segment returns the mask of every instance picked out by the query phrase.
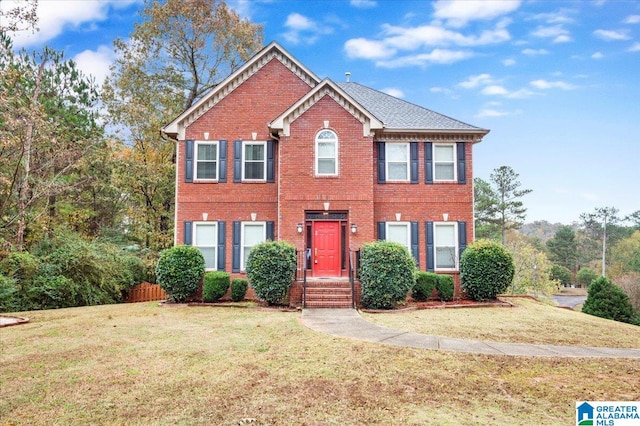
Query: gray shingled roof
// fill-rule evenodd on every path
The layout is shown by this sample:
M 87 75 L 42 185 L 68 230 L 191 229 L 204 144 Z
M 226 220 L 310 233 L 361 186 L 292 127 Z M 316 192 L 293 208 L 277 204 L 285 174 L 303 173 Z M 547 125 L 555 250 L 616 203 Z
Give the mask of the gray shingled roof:
M 352 82 L 338 82 L 337 85 L 374 116 L 384 123 L 386 129 L 401 130 L 444 130 L 467 131 L 485 131 L 485 130 L 454 119 L 371 88 Z

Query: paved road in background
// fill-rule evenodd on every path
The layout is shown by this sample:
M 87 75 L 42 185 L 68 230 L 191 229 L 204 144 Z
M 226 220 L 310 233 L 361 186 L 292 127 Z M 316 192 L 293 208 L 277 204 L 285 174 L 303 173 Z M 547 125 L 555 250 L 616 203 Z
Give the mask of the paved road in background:
M 582 303 L 586 300 L 586 296 L 564 295 L 555 295 L 551 298 L 560 306 L 569 307 L 573 309 L 576 306 Z

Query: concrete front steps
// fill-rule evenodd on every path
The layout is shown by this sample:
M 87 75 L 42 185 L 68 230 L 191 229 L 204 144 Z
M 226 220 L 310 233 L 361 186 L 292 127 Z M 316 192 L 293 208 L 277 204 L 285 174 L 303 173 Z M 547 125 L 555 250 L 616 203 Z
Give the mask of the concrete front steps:
M 353 308 L 352 302 L 351 287 L 349 279 L 314 279 L 312 278 L 307 280 L 306 287 L 306 308 Z

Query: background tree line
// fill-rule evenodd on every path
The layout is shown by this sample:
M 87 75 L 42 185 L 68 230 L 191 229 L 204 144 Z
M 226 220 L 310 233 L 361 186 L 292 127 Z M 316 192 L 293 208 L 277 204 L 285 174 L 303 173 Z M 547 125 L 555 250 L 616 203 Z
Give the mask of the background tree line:
M 40 50 L 15 50 L 9 33 L 17 31 L 37 31 L 37 0 L 26 0 L 0 12 L 0 310 L 64 306 L 118 301 L 129 286 L 143 279 L 153 279 L 152 272 L 159 252 L 173 244 L 175 145 L 158 131 L 262 48 L 262 27 L 242 18 L 222 0 L 166 0 L 161 2 L 146 0 L 141 19 L 126 40 L 118 39 L 113 42 L 116 59 L 104 84 L 100 87 L 61 52 L 46 47 Z M 111 284 L 86 278 L 95 273 L 76 265 L 86 276 L 73 275 L 69 267 L 70 257 L 63 256 L 68 265 L 55 265 L 47 254 L 59 251 L 92 265 L 117 263 L 140 264 L 120 257 L 122 253 L 146 262 L 148 272 L 133 271 L 132 276 Z

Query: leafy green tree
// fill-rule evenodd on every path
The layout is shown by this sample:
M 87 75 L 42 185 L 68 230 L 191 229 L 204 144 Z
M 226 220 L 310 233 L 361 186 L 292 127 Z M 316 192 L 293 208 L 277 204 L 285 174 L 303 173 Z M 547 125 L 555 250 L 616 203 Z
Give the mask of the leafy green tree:
M 21 0 L 16 2 L 10 3 L 5 2 L 0 5 L 0 32 L 13 32 L 30 30 L 33 31 L 37 30 L 37 25 L 38 21 L 37 10 L 38 0 Z
M 627 295 L 617 286 L 604 276 L 593 281 L 589 288 L 587 298 L 582 308 L 582 312 L 599 317 L 627 323 L 632 323 L 634 317 L 633 308 Z
M 580 217 L 583 223 L 584 228 L 594 239 L 600 236 L 601 242 L 601 254 L 602 276 L 606 276 L 606 266 L 607 236 L 607 227 L 615 224 L 620 221 L 618 215 L 618 209 L 611 207 L 598 207 L 591 213 L 582 213 Z
M 629 272 L 636 272 L 640 273 L 640 231 L 636 231 L 631 236 L 616 243 L 611 249 L 611 263 L 610 272 L 612 276 L 616 277 Z
M 598 275 L 592 269 L 584 267 L 580 269 L 577 274 L 576 279 L 578 283 L 583 287 L 588 288 L 594 280 L 598 278 Z
M 575 232 L 571 227 L 565 225 L 558 229 L 553 238 L 547 241 L 546 245 L 549 255 L 549 259 L 556 264 L 564 267 L 575 272 L 577 260 L 577 251 L 578 247 Z
M 573 275 L 569 269 L 565 267 L 560 265 L 556 264 L 552 265 L 550 278 L 561 283 L 565 287 L 570 285 L 572 281 Z
M 160 134 L 159 130 L 235 70 L 262 46 L 262 27 L 241 18 L 221 0 L 172 0 L 158 1 L 146 0 L 141 23 L 137 24 L 128 39 L 117 39 L 114 43 L 116 58 L 103 90 L 103 99 L 108 111 L 111 124 L 120 131 L 113 137 L 120 142 L 118 158 L 121 166 L 118 170 L 120 191 L 128 196 L 130 231 L 146 246 L 156 249 L 168 246 L 172 243 L 173 218 L 175 142 Z
M 475 203 L 474 207 L 475 221 L 476 228 L 475 229 L 476 237 L 480 239 L 487 239 L 499 241 L 501 234 L 500 226 L 496 223 L 494 219 L 497 214 L 497 196 L 488 182 L 478 177 L 474 178 L 474 199 Z
M 526 209 L 521 198 L 533 191 L 529 189 L 520 189 L 521 184 L 518 179 L 519 175 L 509 166 L 500 166 L 490 174 L 490 185 L 480 179 L 477 183 L 475 211 L 480 227 L 491 224 L 499 227 L 502 243 L 506 244 L 506 231 L 510 229 L 520 229 L 526 217 Z
M 553 265 L 548 259 L 544 252 L 536 248 L 532 241 L 527 237 L 514 232 L 508 239 L 507 249 L 509 250 L 513 258 L 513 263 L 515 269 L 513 279 L 508 287 L 507 292 L 514 294 L 540 294 L 549 296 L 558 291 L 559 282 L 553 279 L 551 276 Z

